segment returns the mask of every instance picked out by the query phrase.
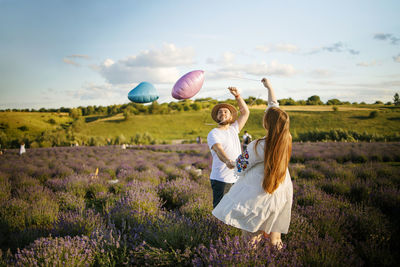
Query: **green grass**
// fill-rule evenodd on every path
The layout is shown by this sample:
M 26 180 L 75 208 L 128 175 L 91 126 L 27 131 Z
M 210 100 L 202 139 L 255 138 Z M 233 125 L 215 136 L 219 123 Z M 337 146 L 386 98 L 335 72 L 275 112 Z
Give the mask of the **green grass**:
M 84 127 L 80 127 L 80 131 L 73 134 L 78 138 L 97 138 L 101 140 L 112 139 L 122 135 L 129 141 L 134 135 L 148 133 L 154 139 L 159 141 L 186 140 L 193 140 L 199 135 L 205 140 L 209 131 L 217 126 L 210 116 L 210 110 L 202 110 L 200 111 L 177 112 L 170 114 L 158 115 L 135 115 L 126 122 L 121 114 L 112 117 L 100 116 L 89 116 L 85 117 Z M 340 110 L 336 112 L 330 111 L 311 111 L 304 107 L 304 111 L 287 111 L 291 119 L 291 134 L 298 134 L 316 130 L 327 131 L 334 129 L 340 129 L 356 131 L 361 133 L 365 131 L 371 134 L 381 134 L 388 135 L 400 132 L 400 108 L 385 108 L 368 105 L 369 110 Z M 65 114 L 30 112 L 1 112 L 0 117 L 0 123 L 7 123 L 9 128 L 1 131 L 10 138 L 26 135 L 35 136 L 46 130 L 50 131 L 59 129 L 73 121 Z M 251 109 L 251 113 L 248 121 L 241 134 L 246 130 L 256 138 L 264 136 L 265 132 L 261 125 L 262 118 L 264 113 L 264 109 Z M 369 118 L 370 110 L 377 110 L 379 115 L 375 118 Z M 22 126 L 28 127 L 28 131 L 22 131 L 18 128 Z M 55 119 L 55 124 L 49 123 L 49 119 Z
M 0 112 L 0 124 L 7 124 L 9 128 L 2 131 L 8 135 L 6 136 L 15 137 L 22 135 L 20 134 L 35 135 L 39 134 L 44 131 L 60 129 L 63 125 L 67 124 L 73 120 L 65 113 L 59 113 L 25 112 Z M 29 129 L 27 131 L 23 131 L 17 128 L 23 127 L 21 126 L 25 126 Z M 55 124 L 49 123 L 50 119 L 54 119 Z
M 380 134 L 388 134 L 400 132 L 400 126 L 399 122 L 400 118 L 400 110 L 380 110 L 377 118 L 368 118 L 370 111 L 356 110 L 358 111 L 340 111 L 336 112 L 328 111 L 288 111 L 291 122 L 291 133 L 302 133 L 316 130 L 327 131 L 338 128 L 360 132 L 364 132 Z M 265 135 L 264 129 L 262 129 L 261 122 L 264 114 L 263 110 L 251 110 L 251 115 L 244 129 L 256 137 L 260 137 Z
M 87 123 L 87 127 L 78 135 L 93 136 L 97 136 L 105 138 L 112 138 L 121 134 L 128 138 L 138 133 L 148 133 L 154 138 L 160 140 L 189 139 L 195 139 L 196 136 L 200 136 L 204 139 L 212 128 L 216 127 L 216 123 L 212 119 L 210 115 L 210 110 L 195 111 L 161 115 L 137 115 L 128 121 L 124 121 L 122 116 L 119 115 L 106 121 L 100 120 Z M 396 133 L 400 132 L 400 126 L 399 122 L 400 114 L 400 110 L 379 110 L 379 115 L 375 118 L 368 118 L 370 111 L 340 111 L 336 112 L 328 111 L 288 111 L 291 119 L 291 132 L 301 133 L 316 130 L 329 130 L 338 128 L 363 132 L 382 134 Z M 261 123 L 264 111 L 259 109 L 251 109 L 251 113 L 248 121 L 245 127 L 242 131 L 246 130 L 256 138 L 264 136 L 265 132 L 261 125 Z

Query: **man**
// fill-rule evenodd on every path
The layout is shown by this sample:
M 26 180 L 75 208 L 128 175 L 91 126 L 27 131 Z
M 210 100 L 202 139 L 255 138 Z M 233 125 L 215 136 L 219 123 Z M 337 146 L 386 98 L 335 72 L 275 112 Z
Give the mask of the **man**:
M 210 178 L 213 192 L 213 207 L 215 208 L 222 198 L 224 194 L 228 192 L 233 183 L 235 183 L 237 179 L 234 174 L 235 159 L 241 154 L 241 144 L 239 138 L 239 133 L 247 121 L 250 113 L 246 104 L 235 87 L 229 87 L 230 93 L 236 98 L 240 112 L 239 118 L 235 107 L 226 103 L 217 104 L 212 110 L 211 114 L 213 119 L 218 123 L 218 127 L 211 130 L 207 137 L 207 141 L 210 148 L 213 160 Z
M 245 151 L 247 147 L 247 146 L 252 140 L 252 136 L 246 131 L 244 131 L 244 134 L 242 138 L 242 145 L 243 151 Z

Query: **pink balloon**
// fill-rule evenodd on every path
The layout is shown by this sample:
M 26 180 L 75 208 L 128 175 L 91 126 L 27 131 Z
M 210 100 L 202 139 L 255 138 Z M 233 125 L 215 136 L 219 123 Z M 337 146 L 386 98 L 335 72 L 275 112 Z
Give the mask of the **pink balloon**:
M 172 96 L 176 99 L 187 99 L 192 97 L 198 93 L 202 86 L 204 81 L 204 71 L 200 70 L 196 70 L 188 73 L 181 77 L 175 84 L 172 90 Z

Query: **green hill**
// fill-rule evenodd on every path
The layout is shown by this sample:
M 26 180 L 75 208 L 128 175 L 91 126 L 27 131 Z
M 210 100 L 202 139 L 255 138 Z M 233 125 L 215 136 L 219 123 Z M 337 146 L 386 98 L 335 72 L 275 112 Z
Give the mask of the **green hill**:
M 133 115 L 126 121 L 122 113 L 114 116 L 84 116 L 75 122 L 65 113 L 13 112 L 0 112 L 0 140 L 3 147 L 18 146 L 18 142 L 23 140 L 27 143 L 36 146 L 67 145 L 74 142 L 96 145 L 102 145 L 107 143 L 138 143 L 143 142 L 168 143 L 181 141 L 192 142 L 200 135 L 205 141 L 208 133 L 216 124 L 211 118 L 209 108 L 197 111 L 184 111 L 167 114 L 159 114 Z M 282 106 L 289 113 L 291 120 L 291 130 L 294 140 L 307 140 L 306 134 L 326 132 L 334 130 L 352 131 L 361 134 L 375 135 L 383 139 L 392 136 L 397 136 L 400 131 L 400 108 L 387 108 L 370 104 L 368 108 L 357 108 L 341 107 L 335 112 L 328 106 L 315 107 L 311 106 L 298 107 Z M 264 108 L 253 108 L 245 128 L 255 138 L 265 136 L 261 123 L 264 112 Z M 371 115 L 374 110 L 375 114 Z

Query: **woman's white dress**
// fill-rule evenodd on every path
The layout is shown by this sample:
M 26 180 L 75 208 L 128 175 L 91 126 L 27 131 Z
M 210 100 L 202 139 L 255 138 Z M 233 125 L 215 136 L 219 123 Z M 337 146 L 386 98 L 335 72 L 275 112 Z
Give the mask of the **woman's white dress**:
M 262 187 L 262 183 L 264 175 L 264 155 L 265 141 L 261 140 L 256 147 L 256 140 L 249 144 L 247 148 L 236 161 L 235 173 L 239 176 L 239 180 L 232 186 L 229 192 L 225 195 L 217 206 L 212 212 L 215 217 L 227 224 L 252 233 L 261 230 L 267 233 L 276 232 L 287 234 L 291 216 L 291 209 L 293 198 L 293 188 L 291 179 L 288 169 L 286 172 L 286 176 L 284 180 L 275 191 L 271 194 L 265 192 Z

